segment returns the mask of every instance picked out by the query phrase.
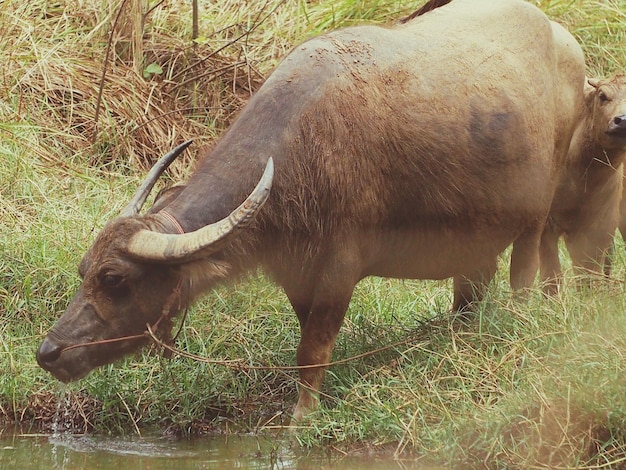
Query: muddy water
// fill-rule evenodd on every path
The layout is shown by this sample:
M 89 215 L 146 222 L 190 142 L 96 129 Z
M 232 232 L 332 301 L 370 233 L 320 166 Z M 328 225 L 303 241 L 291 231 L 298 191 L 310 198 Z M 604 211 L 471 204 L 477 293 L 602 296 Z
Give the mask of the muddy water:
M 322 452 L 305 452 L 287 439 L 268 436 L 223 436 L 190 440 L 176 440 L 159 437 L 125 437 L 83 436 L 64 434 L 51 436 L 41 435 L 9 434 L 0 434 L 0 469 L 44 469 L 74 470 L 83 469 L 106 470 L 143 470 L 230 469 L 333 469 L 342 470 L 353 469 L 376 470 L 411 469 L 427 470 L 415 462 L 400 462 L 395 460 L 363 456 L 350 456 L 326 455 Z

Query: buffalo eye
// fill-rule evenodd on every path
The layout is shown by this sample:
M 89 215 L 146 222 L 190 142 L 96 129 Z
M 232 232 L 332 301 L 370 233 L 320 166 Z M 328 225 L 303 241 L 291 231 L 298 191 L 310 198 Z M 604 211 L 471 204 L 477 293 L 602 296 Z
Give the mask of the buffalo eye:
M 117 288 L 122 284 L 123 280 L 123 276 L 115 274 L 109 273 L 105 273 L 101 276 L 100 281 L 103 287 L 108 288 Z
M 604 92 L 603 91 L 599 91 L 598 93 L 598 97 L 601 102 L 605 102 L 610 101 L 610 99 L 608 95 Z

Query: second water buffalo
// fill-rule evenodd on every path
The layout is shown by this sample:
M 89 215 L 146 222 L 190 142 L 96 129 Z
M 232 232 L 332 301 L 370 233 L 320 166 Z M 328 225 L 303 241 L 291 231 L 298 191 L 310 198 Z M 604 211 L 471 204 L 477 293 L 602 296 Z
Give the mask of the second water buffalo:
M 545 291 L 555 292 L 559 286 L 561 275 L 558 247 L 559 237 L 563 236 L 574 266 L 579 272 L 608 274 L 610 269 L 610 255 L 614 236 L 620 220 L 620 203 L 623 191 L 623 163 L 626 156 L 626 76 L 619 75 L 609 79 L 588 79 L 584 91 L 584 100 L 578 113 L 577 124 L 568 152 L 566 161 L 550 212 L 549 222 L 542 238 L 541 251 L 541 276 L 545 283 Z M 626 204 L 622 202 L 624 214 Z M 626 223 L 619 227 L 626 229 Z

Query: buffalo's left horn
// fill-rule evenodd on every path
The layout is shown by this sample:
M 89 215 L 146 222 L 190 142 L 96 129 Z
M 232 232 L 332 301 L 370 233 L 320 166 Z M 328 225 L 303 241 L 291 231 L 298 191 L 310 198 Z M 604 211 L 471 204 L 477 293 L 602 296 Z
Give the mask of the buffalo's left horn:
M 192 140 L 188 140 L 173 149 L 165 155 L 153 166 L 127 206 L 121 211 L 120 216 L 125 217 L 133 216 L 139 213 L 156 182 L 161 175 L 168 167 L 192 142 Z
M 203 227 L 193 232 L 182 234 L 165 234 L 148 230 L 141 230 L 131 237 L 127 246 L 128 253 L 137 258 L 148 261 L 165 262 L 183 262 L 207 256 L 220 249 L 231 236 L 240 229 L 245 227 L 252 221 L 267 199 L 271 188 L 274 171 L 273 160 L 269 157 L 263 175 L 252 192 L 240 206 L 223 219 Z

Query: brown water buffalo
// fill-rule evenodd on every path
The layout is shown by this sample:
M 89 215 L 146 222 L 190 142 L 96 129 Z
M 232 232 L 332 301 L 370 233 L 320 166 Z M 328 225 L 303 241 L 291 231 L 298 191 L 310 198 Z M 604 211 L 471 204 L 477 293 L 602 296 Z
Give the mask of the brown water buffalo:
M 367 275 L 424 279 L 454 278 L 454 310 L 461 310 L 480 297 L 496 270 L 497 256 L 512 243 L 511 284 L 516 289 L 532 285 L 539 265 L 539 244 L 563 160 L 570 142 L 584 82 L 584 61 L 579 45 L 562 27 L 550 22 L 540 10 L 523 0 L 456 0 L 395 27 L 357 26 L 316 37 L 294 48 L 260 88 L 190 178 L 185 188 L 157 213 L 140 216 L 134 209 L 107 223 L 80 264 L 81 288 L 36 353 L 39 364 L 63 381 L 74 380 L 146 343 L 146 324 L 162 324 L 217 283 L 231 280 L 259 266 L 284 290 L 300 321 L 301 337 L 296 356 L 300 369 L 300 393 L 293 417 L 297 420 L 317 405 L 317 395 L 355 285 Z M 91 343 L 129 335 L 140 335 L 123 341 Z
M 610 269 L 609 255 L 619 219 L 619 210 L 623 184 L 622 169 L 626 151 L 626 76 L 617 76 L 609 80 L 589 79 L 584 90 L 584 102 L 581 107 L 577 124 L 568 153 L 562 177 L 557 189 L 541 244 L 541 277 L 546 282 L 545 290 L 552 293 L 558 289 L 561 270 L 558 253 L 558 239 L 563 235 L 574 266 L 580 271 L 601 273 L 604 266 L 606 275 Z

